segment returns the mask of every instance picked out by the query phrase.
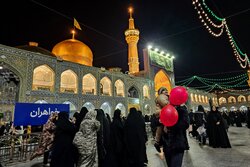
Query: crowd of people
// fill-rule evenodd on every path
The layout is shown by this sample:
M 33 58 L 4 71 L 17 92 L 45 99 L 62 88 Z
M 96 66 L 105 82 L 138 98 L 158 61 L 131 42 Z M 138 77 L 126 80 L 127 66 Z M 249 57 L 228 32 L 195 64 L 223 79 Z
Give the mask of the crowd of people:
M 194 111 L 191 110 L 189 114 L 190 124 L 189 132 L 190 136 L 196 138 L 199 143 L 204 145 L 207 144 L 207 139 L 208 141 L 209 146 L 216 148 L 220 147 L 223 148 L 231 148 L 231 146 L 227 133 L 230 126 L 242 127 L 243 122 L 249 129 L 250 127 L 250 108 L 249 106 L 247 111 L 238 111 L 240 110 L 227 112 L 225 111 L 219 111 L 219 108 L 215 106 L 212 106 L 211 111 L 205 111 L 202 105 L 198 105 L 198 110 L 194 112 Z
M 115 111 L 112 119 L 101 109 L 89 110 L 85 107 L 83 107 L 79 113 L 75 113 L 72 119 L 69 119 L 68 114 L 64 112 L 55 115 L 51 115 L 47 122 L 43 127 L 40 145 L 30 158 L 31 160 L 41 155 L 44 155 L 44 160 L 43 162 L 45 166 L 56 167 L 103 167 L 142 167 L 147 166 L 148 161 L 146 151 L 146 143 L 148 139 L 145 125 L 145 121 L 141 111 L 139 111 L 135 108 L 130 108 L 127 118 L 122 118 L 121 110 L 117 109 Z
M 174 106 L 178 114 L 178 119 L 177 123 L 169 127 L 162 124 L 160 120 L 160 112 L 163 107 L 169 104 L 169 96 L 166 88 L 161 88 L 158 92 L 158 96 L 155 101 L 156 105 L 156 112 L 150 116 L 146 115 L 143 117 L 142 112 L 134 108 L 130 108 L 129 113 L 126 118 L 122 116 L 121 110 L 116 109 L 112 118 L 101 109 L 89 110 L 85 107 L 82 107 L 80 112 L 76 112 L 71 119 L 66 112 L 55 113 L 50 116 L 46 124 L 41 127 L 37 127 L 33 130 L 41 131 L 41 141 L 38 148 L 33 153 L 30 158 L 30 161 L 37 157 L 43 155 L 43 166 L 58 167 L 142 167 L 147 166 L 148 160 L 146 150 L 146 146 L 148 139 L 145 122 L 150 122 L 152 136 L 155 142 L 154 146 L 161 159 L 165 159 L 168 167 L 181 167 L 185 150 L 189 150 L 189 146 L 187 134 L 194 138 L 202 145 L 207 144 L 214 148 L 232 148 L 227 133 L 229 126 L 233 126 L 242 127 L 242 123 L 247 123 L 248 128 L 250 128 L 250 107 L 246 113 L 236 112 L 220 112 L 216 106 L 212 106 L 210 111 L 206 111 L 202 105 L 199 105 L 197 111 L 188 110 L 185 104 Z M 6 125 L 2 124 L 0 128 L 0 136 L 7 132 L 9 133 L 31 133 L 31 127 L 14 127 L 15 131 L 11 130 L 11 125 Z

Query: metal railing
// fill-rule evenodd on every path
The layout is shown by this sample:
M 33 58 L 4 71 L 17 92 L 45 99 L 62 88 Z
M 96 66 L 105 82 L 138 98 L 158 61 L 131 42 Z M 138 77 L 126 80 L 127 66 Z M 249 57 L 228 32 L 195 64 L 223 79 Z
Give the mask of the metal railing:
M 0 162 L 3 164 L 9 164 L 17 162 L 22 162 L 27 161 L 30 157 L 31 153 L 33 153 L 36 148 L 37 148 L 40 141 L 40 134 L 42 133 L 33 133 L 31 134 L 21 134 L 9 135 L 5 135 L 0 137 Z

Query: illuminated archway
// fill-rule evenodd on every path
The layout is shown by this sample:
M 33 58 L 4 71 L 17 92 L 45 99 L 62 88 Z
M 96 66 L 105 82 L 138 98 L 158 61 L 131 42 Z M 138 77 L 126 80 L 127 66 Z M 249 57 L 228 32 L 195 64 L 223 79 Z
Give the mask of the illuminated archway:
M 245 106 L 242 106 L 238 109 L 241 111 L 247 111 L 249 109 Z
M 116 109 L 117 109 L 121 110 L 121 114 L 122 116 L 126 116 L 126 110 L 125 106 L 121 103 L 118 103 L 115 108 Z
M 54 71 L 48 66 L 46 65 L 42 65 L 37 67 L 36 67 L 33 72 L 33 77 L 32 90 L 46 90 L 53 91 L 54 89 L 54 79 L 55 75 Z
M 202 103 L 205 103 L 205 99 L 204 95 L 201 96 L 202 100 Z
M 87 74 L 83 77 L 82 82 L 82 93 L 85 94 L 92 94 L 96 95 L 96 82 L 97 84 L 96 79 L 92 74 Z
M 250 94 L 248 97 L 248 101 L 250 102 Z
M 220 97 L 219 100 L 219 105 L 224 104 L 226 104 L 227 103 L 226 98 L 222 97 Z
M 209 97 L 205 96 L 205 103 L 208 103 L 208 98 Z
M 159 88 L 164 87 L 166 87 L 168 91 L 169 94 L 172 88 L 170 80 L 167 74 L 162 70 L 160 70 L 155 76 L 154 80 L 155 86 L 155 91 L 157 95 L 157 90 L 158 92 Z
M 194 97 L 192 92 L 190 96 L 191 96 L 191 101 L 194 102 Z
M 111 80 L 107 77 L 103 77 L 100 82 L 100 91 L 101 95 L 111 96 L 112 95 L 111 84 Z
M 115 95 L 118 96 L 125 97 L 124 83 L 123 83 L 120 79 L 116 81 L 115 84 Z
M 76 106 L 71 102 L 70 101 L 66 101 L 62 103 L 65 104 L 69 104 L 69 108 L 70 110 L 69 115 L 70 119 L 77 110 Z
M 38 100 L 33 103 L 36 103 L 44 104 L 49 103 L 47 101 L 43 100 Z
M 144 85 L 143 88 L 143 97 L 149 99 L 150 98 L 149 93 L 149 87 L 146 85 Z
M 198 95 L 198 101 L 201 103 L 202 102 L 201 97 L 201 95 Z
M 60 92 L 76 93 L 77 93 L 78 82 L 76 81 L 78 81 L 77 76 L 72 70 L 68 70 L 64 71 L 61 75 L 61 81 L 60 88 Z
M 198 97 L 196 93 L 195 96 L 195 102 L 198 102 Z
M 86 102 L 82 107 L 85 107 L 89 110 L 87 111 L 94 110 L 95 110 L 95 106 L 90 102 Z
M 236 103 L 236 98 L 232 96 L 231 95 L 228 99 L 228 103 Z
M 104 112 L 106 115 L 106 113 L 109 114 L 110 118 L 111 116 L 111 107 L 109 103 L 107 102 L 105 102 L 101 105 L 100 110 L 101 108 Z
M 246 97 L 242 95 L 238 96 L 237 100 L 239 101 L 237 102 L 246 102 Z

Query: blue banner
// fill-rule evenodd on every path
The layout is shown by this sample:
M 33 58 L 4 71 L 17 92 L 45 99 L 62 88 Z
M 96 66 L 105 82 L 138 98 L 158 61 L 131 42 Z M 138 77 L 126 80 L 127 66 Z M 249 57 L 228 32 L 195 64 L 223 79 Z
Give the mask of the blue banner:
M 61 112 L 65 112 L 69 113 L 69 104 L 54 104 L 28 103 L 17 103 L 15 104 L 14 117 L 14 124 L 15 126 L 24 125 L 24 126 L 29 125 L 42 125 L 46 123 L 51 113 L 55 112 L 57 113 Z

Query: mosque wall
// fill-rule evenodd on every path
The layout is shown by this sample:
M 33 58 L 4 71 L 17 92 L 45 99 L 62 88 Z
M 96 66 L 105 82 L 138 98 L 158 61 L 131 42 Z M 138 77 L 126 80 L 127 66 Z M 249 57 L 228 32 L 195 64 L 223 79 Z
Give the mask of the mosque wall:
M 4 63 L 4 65 L 16 74 L 20 79 L 20 87 L 18 99 L 18 102 L 35 102 L 39 100 L 43 100 L 49 103 L 62 103 L 66 101 L 70 102 L 79 110 L 87 102 L 92 103 L 96 108 L 100 108 L 103 103 L 107 102 L 110 106 L 112 112 L 114 111 L 117 104 L 121 103 L 125 106 L 127 114 L 129 101 L 128 92 L 129 88 L 133 86 L 138 90 L 139 98 L 139 103 L 141 111 L 144 113 L 145 108 L 145 104 L 150 106 L 154 105 L 154 94 L 153 81 L 149 79 L 137 77 L 126 74 L 119 72 L 112 72 L 99 68 L 86 66 L 70 62 L 59 60 L 55 57 L 51 56 L 19 49 L 3 45 L 0 45 L 0 62 Z M 35 68 L 44 65 L 53 71 L 55 75 L 54 80 L 54 84 L 53 91 L 45 90 L 32 90 L 33 78 L 33 73 Z M 61 92 L 60 91 L 61 74 L 67 70 L 72 70 L 77 77 L 77 93 Z M 90 94 L 82 94 L 82 78 L 87 74 L 91 74 L 96 80 L 96 95 Z M 111 82 L 111 96 L 101 95 L 100 86 L 100 81 L 103 77 L 107 77 Z M 124 83 L 125 97 L 121 97 L 115 96 L 115 82 L 119 79 Z M 149 89 L 149 98 L 143 97 L 143 85 L 147 85 Z M 149 113 L 153 113 L 154 108 L 153 107 Z

